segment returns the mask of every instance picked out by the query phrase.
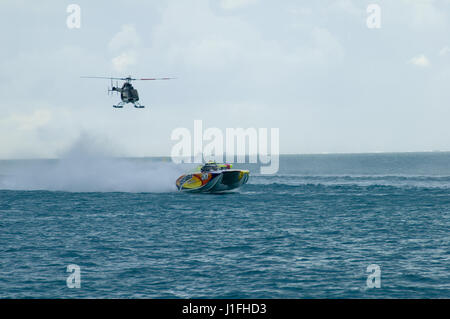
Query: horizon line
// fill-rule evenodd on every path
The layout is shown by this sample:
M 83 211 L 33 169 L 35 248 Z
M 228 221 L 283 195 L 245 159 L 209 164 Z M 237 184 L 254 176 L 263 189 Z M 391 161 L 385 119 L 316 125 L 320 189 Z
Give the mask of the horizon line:
M 283 153 L 277 154 L 280 156 L 311 156 L 342 155 L 359 155 L 388 154 L 401 154 L 424 153 L 450 153 L 450 150 L 433 150 L 429 151 L 385 151 L 363 152 L 332 152 L 310 153 Z M 156 158 L 171 158 L 171 155 L 160 155 L 138 156 L 105 156 L 99 155 L 100 158 L 106 157 L 113 158 L 135 159 Z M 66 157 L 38 157 L 16 158 L 0 158 L 0 161 L 29 160 L 56 160 L 63 159 Z M 256 154 L 245 154 L 245 157 L 251 156 Z M 266 156 L 274 156 L 273 154 L 269 154 Z M 222 155 L 226 158 L 226 153 Z M 260 156 L 259 152 L 256 156 Z M 191 158 L 196 156 L 192 155 Z M 239 156 L 237 153 L 235 156 Z M 182 156 L 179 157 L 183 158 Z

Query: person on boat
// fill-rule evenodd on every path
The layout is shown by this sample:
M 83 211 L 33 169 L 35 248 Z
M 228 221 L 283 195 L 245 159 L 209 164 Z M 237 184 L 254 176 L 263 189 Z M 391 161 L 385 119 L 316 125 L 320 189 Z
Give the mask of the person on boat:
M 209 162 L 205 164 L 204 164 L 202 168 L 201 167 L 201 172 L 217 171 L 219 169 L 218 165 L 214 162 Z

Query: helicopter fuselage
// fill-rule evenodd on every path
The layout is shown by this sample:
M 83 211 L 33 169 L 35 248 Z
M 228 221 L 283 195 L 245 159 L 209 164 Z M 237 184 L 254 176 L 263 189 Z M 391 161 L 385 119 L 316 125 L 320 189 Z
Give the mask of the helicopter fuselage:
M 123 84 L 122 88 L 116 87 L 112 87 L 112 91 L 115 91 L 120 92 L 121 96 L 121 100 L 125 103 L 134 103 L 138 101 L 139 101 L 139 97 L 138 92 L 130 83 L 127 82 Z

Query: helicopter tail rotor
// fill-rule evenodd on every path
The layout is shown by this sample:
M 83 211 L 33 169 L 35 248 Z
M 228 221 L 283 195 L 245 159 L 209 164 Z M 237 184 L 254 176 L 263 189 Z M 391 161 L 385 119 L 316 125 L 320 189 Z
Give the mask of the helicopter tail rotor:
M 119 89 L 118 91 L 119 85 L 117 80 L 116 82 L 116 86 L 114 86 L 112 77 L 111 79 L 111 83 L 109 88 L 108 86 L 108 95 L 113 95 L 113 93 L 118 93 Z
M 111 78 L 111 83 L 110 87 L 108 87 L 107 91 L 109 96 L 111 96 L 114 90 L 113 90 L 114 88 L 112 79 Z

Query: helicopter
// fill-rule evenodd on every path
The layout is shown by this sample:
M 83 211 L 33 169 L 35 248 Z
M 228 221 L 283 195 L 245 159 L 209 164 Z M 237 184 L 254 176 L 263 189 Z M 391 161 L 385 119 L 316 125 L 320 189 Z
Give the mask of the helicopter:
M 123 108 L 124 105 L 128 103 L 132 103 L 135 108 L 143 108 L 146 106 L 139 104 L 139 98 L 138 91 L 132 86 L 131 82 L 133 81 L 140 80 L 144 81 L 151 80 L 170 80 L 176 78 L 171 78 L 167 77 L 163 78 L 133 78 L 130 76 L 123 78 L 108 77 L 86 76 L 81 76 L 81 78 L 111 79 L 111 86 L 108 90 L 108 94 L 115 92 L 120 93 L 121 101 L 117 105 L 113 105 L 114 108 Z M 120 88 L 118 84 L 118 80 L 126 82 Z M 113 85 L 113 80 L 116 80 L 116 86 Z

